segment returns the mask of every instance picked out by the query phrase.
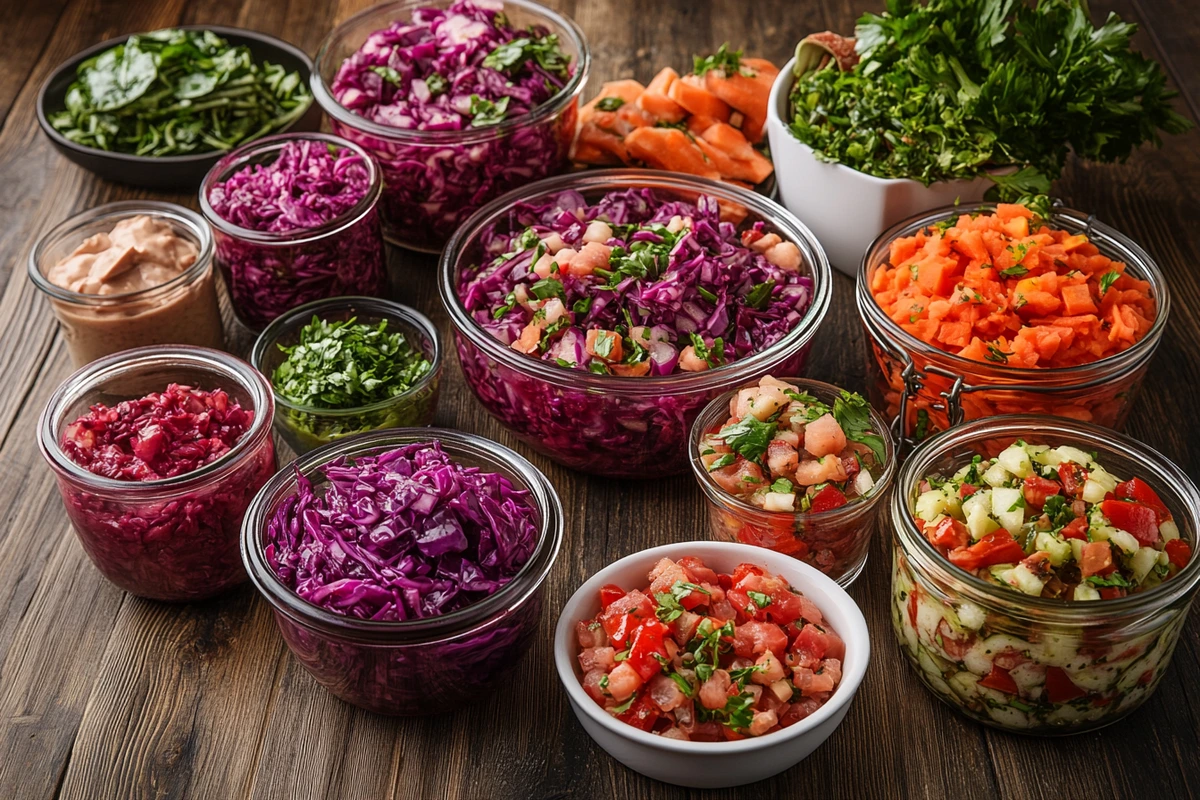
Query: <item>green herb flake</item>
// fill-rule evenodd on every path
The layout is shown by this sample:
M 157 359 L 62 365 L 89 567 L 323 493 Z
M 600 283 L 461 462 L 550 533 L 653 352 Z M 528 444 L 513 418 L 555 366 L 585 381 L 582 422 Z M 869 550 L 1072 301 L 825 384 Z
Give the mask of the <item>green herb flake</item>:
M 1117 271 L 1110 271 L 1100 276 L 1099 283 L 1099 292 L 1101 296 L 1105 295 L 1119 277 L 1121 277 L 1121 273 Z
M 609 112 L 613 112 L 617 110 L 626 103 L 621 97 L 605 97 L 598 100 L 595 107 L 600 111 Z
M 720 430 L 718 435 L 730 448 L 743 457 L 752 461 L 756 460 L 764 454 L 778 426 L 775 422 L 761 422 L 751 414 L 741 420 Z
M 886 448 L 883 438 L 872 431 L 870 416 L 870 406 L 861 395 L 840 389 L 840 396 L 835 400 L 832 413 L 848 439 L 861 443 L 870 448 L 878 464 L 883 464 L 886 457 Z

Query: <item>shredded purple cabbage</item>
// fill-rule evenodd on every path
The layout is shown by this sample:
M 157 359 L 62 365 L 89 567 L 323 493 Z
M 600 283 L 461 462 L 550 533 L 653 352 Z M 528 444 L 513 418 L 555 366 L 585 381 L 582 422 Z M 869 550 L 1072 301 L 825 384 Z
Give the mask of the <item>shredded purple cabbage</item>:
M 529 112 L 558 93 L 570 75 L 566 61 L 535 57 L 530 47 L 521 48 L 521 41 L 553 49 L 558 41 L 543 26 L 517 31 L 505 18 L 502 4 L 473 0 L 459 0 L 447 8 L 424 7 L 414 10 L 411 21 L 399 20 L 369 36 L 360 48 L 343 62 L 330 87 L 335 99 L 348 110 L 379 124 L 404 129 L 443 131 L 491 124 Z M 497 58 L 487 58 L 504 45 L 511 46 Z
M 441 615 L 459 609 L 499 591 L 533 555 L 538 542 L 535 508 L 526 491 L 515 488 L 507 477 L 454 463 L 436 442 L 411 444 L 376 456 L 332 461 L 321 470 L 329 486 L 318 496 L 305 476 L 298 476 L 298 491 L 279 507 L 267 528 L 265 556 L 277 576 L 302 599 L 335 613 L 362 619 L 396 621 Z
M 621 375 L 667 375 L 683 370 L 698 371 L 736 361 L 770 347 L 799 324 L 812 299 L 812 279 L 800 271 L 800 253 L 793 243 L 794 264 L 776 265 L 780 258 L 768 250 L 765 255 L 748 245 L 767 234 L 760 220 L 739 231 L 733 223 L 721 220 L 719 200 L 703 195 L 694 202 L 661 199 L 649 188 L 612 191 L 591 205 L 578 192 L 564 191 L 539 204 L 517 203 L 501 224 L 483 232 L 479 242 L 489 262 L 463 271 L 458 289 L 464 306 L 481 327 L 508 346 L 563 367 Z M 600 331 L 620 346 L 588 348 L 589 331 Z
M 260 232 L 286 232 L 322 226 L 349 211 L 362 200 L 370 187 L 370 171 L 363 158 L 350 148 L 342 148 L 334 153 L 324 141 L 300 139 L 286 142 L 279 150 L 276 160 L 269 164 L 249 164 L 210 188 L 208 199 L 214 211 L 224 219 L 241 227 Z

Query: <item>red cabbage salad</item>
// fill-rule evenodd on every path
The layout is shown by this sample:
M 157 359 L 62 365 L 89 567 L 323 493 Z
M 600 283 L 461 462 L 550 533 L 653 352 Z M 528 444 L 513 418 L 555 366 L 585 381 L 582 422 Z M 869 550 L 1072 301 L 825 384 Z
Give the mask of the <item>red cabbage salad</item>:
M 399 20 L 369 36 L 361 47 L 343 62 L 330 86 L 334 97 L 342 106 L 372 122 L 394 128 L 433 131 L 451 131 L 491 125 L 526 114 L 550 99 L 564 87 L 573 73 L 570 59 L 561 48 L 556 35 L 537 25 L 521 31 L 509 24 L 500 4 L 474 0 L 459 0 L 446 8 L 424 7 L 414 10 L 411 21 Z
M 378 455 L 353 459 L 339 458 L 320 469 L 328 485 L 319 494 L 305 476 L 298 476 L 298 491 L 280 506 L 267 526 L 264 554 L 269 565 L 280 580 L 303 600 L 336 614 L 368 620 L 399 621 L 442 615 L 460 609 L 497 592 L 513 578 L 533 555 L 539 542 L 538 511 L 526 490 L 516 488 L 507 477 L 454 462 L 436 442 L 410 444 Z
M 649 188 L 612 191 L 591 205 L 577 192 L 565 190 L 539 205 L 519 203 L 509 213 L 508 233 L 485 229 L 479 241 L 490 261 L 463 271 L 458 292 L 466 311 L 492 336 L 518 352 L 571 369 L 629 377 L 705 371 L 765 350 L 794 329 L 811 303 L 813 283 L 801 270 L 803 259 L 799 246 L 767 231 L 762 220 L 741 227 L 723 219 L 719 200 L 702 194 L 695 202 L 663 199 Z
M 61 441 L 62 450 L 72 461 L 92 473 L 109 479 L 127 481 L 156 481 L 185 475 L 219 459 L 229 452 L 251 427 L 254 412 L 243 408 L 223 390 L 208 391 L 171 383 L 164 392 L 154 392 L 138 399 L 125 400 L 111 407 L 96 403 L 85 414 L 65 428 Z
M 371 172 L 363 157 L 350 148 L 335 148 L 320 140 L 292 140 L 282 145 L 275 161 L 269 164 L 249 164 L 209 189 L 208 200 L 215 212 L 226 221 L 253 231 L 281 233 L 319 227 L 336 219 L 355 207 L 367 193 L 371 184 Z

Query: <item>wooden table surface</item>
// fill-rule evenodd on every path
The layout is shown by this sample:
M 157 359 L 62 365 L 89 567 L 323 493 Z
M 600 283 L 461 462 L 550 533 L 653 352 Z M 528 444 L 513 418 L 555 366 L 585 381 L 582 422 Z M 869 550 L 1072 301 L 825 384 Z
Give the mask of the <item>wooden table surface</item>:
M 88 560 L 71 530 L 49 471 L 35 447 L 34 424 L 52 391 L 72 370 L 49 308 L 25 276 L 25 257 L 40 234 L 68 216 L 100 203 L 150 195 L 102 181 L 59 157 L 36 126 L 34 104 L 38 85 L 57 64 L 95 41 L 184 22 L 242 26 L 281 36 L 313 54 L 324 32 L 370 0 L 14 0 L 4 4 L 0 77 L 0 329 L 0 798 L 281 798 L 804 797 L 1032 797 L 1193 796 L 1200 785 L 1200 614 L 1190 620 L 1157 695 L 1127 721 L 1106 730 L 1057 741 L 1002 734 L 964 720 L 930 696 L 900 658 L 888 618 L 885 538 L 878 535 L 867 570 L 851 591 L 867 615 L 874 647 L 871 667 L 844 724 L 806 762 L 765 783 L 739 790 L 695 792 L 650 781 L 619 765 L 591 742 L 572 715 L 551 663 L 550 640 L 557 611 L 583 579 L 620 556 L 652 545 L 706 536 L 699 495 L 691 476 L 650 483 L 591 479 L 559 467 L 516 443 L 474 402 L 455 363 L 448 368 L 438 424 L 479 433 L 520 449 L 551 478 L 568 513 L 565 545 L 548 582 L 543 635 L 499 694 L 438 718 L 392 719 L 361 712 L 326 693 L 290 656 L 265 605 L 248 585 L 212 602 L 173 606 L 132 598 L 106 582 Z M 1071 166 L 1055 193 L 1133 237 L 1160 261 L 1172 291 L 1171 321 L 1128 429 L 1196 475 L 1200 470 L 1197 427 L 1200 325 L 1200 133 L 1192 131 L 1117 166 Z M 808 31 L 849 30 L 857 13 L 883 5 L 881 0 L 778 0 L 701 2 L 557 1 L 585 30 L 593 51 L 592 91 L 603 80 L 632 76 L 646 81 L 662 64 L 681 66 L 725 41 L 781 63 Z M 1177 106 L 1194 121 L 1200 116 L 1200 9 L 1188 0 L 1094 0 L 1094 18 L 1115 11 L 1142 24 L 1137 46 L 1164 64 L 1183 95 Z M 817 336 L 810 375 L 863 391 L 865 352 L 849 280 L 838 275 L 830 314 Z M 392 252 L 398 298 L 431 314 L 447 337 L 450 326 L 436 296 L 433 258 Z M 193 195 L 163 197 L 195 208 Z M 244 355 L 249 337 L 236 337 Z

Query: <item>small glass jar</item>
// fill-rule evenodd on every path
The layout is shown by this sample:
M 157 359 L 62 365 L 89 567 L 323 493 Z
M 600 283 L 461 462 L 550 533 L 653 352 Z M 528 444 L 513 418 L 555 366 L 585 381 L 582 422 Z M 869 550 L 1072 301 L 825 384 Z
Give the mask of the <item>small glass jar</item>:
M 872 402 L 894 420 L 902 452 L 932 433 L 953 427 L 963 421 L 1002 414 L 1031 413 L 1067 417 L 1121 430 L 1141 386 L 1148 364 L 1164 332 L 1171 302 L 1164 276 L 1152 258 L 1129 238 L 1079 211 L 1054 207 L 1045 221 L 1053 227 L 1085 235 L 1105 256 L 1126 263 L 1130 275 L 1147 281 L 1158 312 L 1147 335 L 1123 352 L 1089 364 L 1065 368 L 1029 369 L 966 359 L 944 351 L 908 333 L 887 316 L 871 294 L 873 274 L 889 259 L 890 243 L 945 220 L 980 211 L 991 212 L 995 204 L 979 203 L 940 208 L 901 222 L 879 236 L 863 258 L 855 291 L 858 308 L 873 352 L 868 365 Z
M 900 648 L 923 682 L 940 699 L 975 720 L 1009 731 L 1049 735 L 1076 733 L 1112 724 L 1147 701 L 1165 672 L 1200 582 L 1200 557 L 1194 557 L 1180 572 L 1156 588 L 1113 600 L 1074 601 L 1037 597 L 984 581 L 950 564 L 923 536 L 915 521 L 915 505 L 923 478 L 931 474 L 950 475 L 978 454 L 991 458 L 1019 438 L 1030 444 L 1069 445 L 1096 454 L 1096 460 L 1115 477 L 1144 479 L 1170 508 L 1182 538 L 1196 551 L 1200 519 L 1200 493 L 1187 476 L 1163 456 L 1133 439 L 1094 425 L 1044 416 L 1000 416 L 967 423 L 920 446 L 902 465 L 892 501 L 893 555 L 891 614 Z M 980 684 L 996 665 L 1008 671 L 1020 690 L 1016 696 Z M 1077 698 L 1052 701 L 1048 682 L 1069 688 L 1063 678 L 1070 680 Z
M 346 321 L 353 318 L 359 323 L 375 326 L 386 319 L 388 333 L 401 332 L 410 346 L 424 354 L 432 366 L 412 387 L 396 396 L 363 407 L 330 409 L 295 404 L 275 391 L 275 427 L 295 453 L 302 454 L 331 441 L 371 430 L 432 425 L 436 411 L 442 365 L 441 349 L 436 328 L 426 317 L 413 309 L 392 301 L 363 297 L 341 297 L 305 304 L 279 317 L 258 337 L 251 355 L 251 364 L 273 381 L 274 372 L 285 359 L 281 346 L 294 346 L 299 340 L 300 331 L 316 317 L 327 322 Z
M 875 485 L 866 496 L 838 508 L 815 513 L 766 511 L 728 493 L 712 480 L 701 458 L 701 443 L 707 434 L 720 428 L 730 417 L 730 403 L 740 390 L 735 389 L 713 400 L 701 413 L 692 427 L 690 451 L 692 469 L 706 499 L 710 529 L 714 539 L 755 545 L 793 556 L 815 567 L 847 588 L 860 574 L 866 563 L 878 513 L 890 489 L 896 469 L 896 455 L 886 421 L 873 408 L 870 413 L 872 429 L 885 441 L 885 460 L 874 477 Z M 781 381 L 795 385 L 831 407 L 840 394 L 839 388 L 823 382 L 782 376 Z
M 444 713 L 481 698 L 530 648 L 538 631 L 543 602 L 542 586 L 561 548 L 564 514 L 556 493 L 546 477 L 517 453 L 495 442 L 471 434 L 445 429 L 408 428 L 372 432 L 327 445 L 303 456 L 272 479 L 255 498 L 242 527 L 242 556 L 252 581 L 271 606 L 281 632 L 293 654 L 318 682 L 344 701 L 376 713 L 398 715 Z M 441 616 L 401 621 L 372 621 L 343 616 L 306 602 L 280 581 L 266 560 L 264 549 L 268 524 L 281 504 L 297 491 L 297 474 L 307 477 L 318 494 L 326 482 L 319 470 L 335 459 L 373 456 L 411 443 L 437 441 L 454 461 L 506 476 L 516 489 L 528 491 L 538 515 L 539 540 L 532 556 L 516 575 L 496 593 L 473 604 Z
M 209 227 L 197 213 L 171 203 L 142 200 L 114 202 L 93 208 L 66 220 L 42 236 L 31 252 L 27 264 L 29 277 L 36 287 L 48 296 L 74 366 L 81 367 L 111 353 L 153 344 L 183 344 L 223 349 L 225 344 L 213 269 L 213 241 Z M 84 294 L 55 285 L 48 280 L 49 270 L 65 259 L 88 237 L 111 231 L 119 221 L 142 214 L 170 225 L 175 234 L 197 246 L 197 261 L 172 280 L 141 291 L 109 295 Z
M 568 152 L 575 132 L 579 100 L 590 66 L 590 51 L 580 28 L 570 18 L 529 0 L 504 0 L 501 10 L 516 29 L 539 25 L 558 37 L 559 44 L 575 71 L 558 93 L 529 112 L 494 125 L 453 130 L 416 130 L 378 124 L 348 109 L 335 98 L 331 86 L 344 61 L 355 53 L 373 32 L 388 28 L 394 21 L 411 19 L 414 11 L 428 7 L 447 8 L 454 0 L 400 0 L 371 7 L 344 21 L 329 33 L 318 49 L 311 81 L 314 98 L 330 119 L 333 131 L 360 145 L 377 159 L 384 173 L 383 218 L 384 237 L 395 245 L 435 254 L 474 211 L 504 193 L 568 168 Z
M 307 302 L 344 295 L 384 296 L 388 288 L 386 261 L 378 209 L 383 180 L 377 163 L 358 145 L 336 136 L 319 133 L 291 133 L 258 139 L 231 152 L 215 164 L 205 177 L 198 196 L 202 212 L 212 227 L 216 262 L 226 283 L 237 319 L 256 332 L 281 314 Z M 341 215 L 317 227 L 278 232 L 251 230 L 224 219 L 213 208 L 209 198 L 213 188 L 247 166 L 273 163 L 284 146 L 293 141 L 317 141 L 338 149 L 348 149 L 361 158 L 369 173 L 369 188 L 356 205 Z
M 181 346 L 162 346 L 133 349 L 98 360 L 72 375 L 54 392 L 38 423 L 39 448 L 53 471 L 69 518 L 85 551 L 102 574 L 121 589 L 150 600 L 191 601 L 215 596 L 247 579 L 239 557 L 238 537 L 244 512 L 257 491 L 277 468 L 271 430 L 273 403 L 270 388 L 264 377 L 240 359 L 214 350 Z M 206 390 L 220 389 L 254 415 L 251 426 L 227 454 L 193 472 L 166 479 L 141 482 L 116 480 L 96 475 L 73 462 L 60 445 L 65 429 L 97 403 L 109 405 L 163 391 L 171 382 Z
M 454 327 L 457 354 L 468 385 L 489 413 L 531 447 L 570 468 L 608 477 L 658 477 L 687 472 L 690 428 L 702 409 L 718 394 L 768 374 L 787 375 L 802 374 L 814 336 L 828 309 L 832 290 L 831 268 L 817 239 L 785 209 L 765 197 L 731 185 L 692 176 L 643 169 L 597 170 L 546 179 L 497 199 L 477 213 L 449 242 L 441 257 L 440 293 Z M 761 220 L 768 230 L 797 245 L 802 255 L 801 273 L 812 281 L 811 299 L 802 317 L 789 332 L 761 351 L 713 369 L 658 376 L 630 377 L 594 374 L 528 356 L 501 342 L 468 312 L 460 295 L 463 275 L 486 256 L 481 241 L 512 224 L 509 212 L 514 203 L 537 204 L 563 191 L 576 191 L 593 204 L 609 192 L 649 188 L 661 197 L 693 202 L 702 194 L 747 208 L 746 226 Z

